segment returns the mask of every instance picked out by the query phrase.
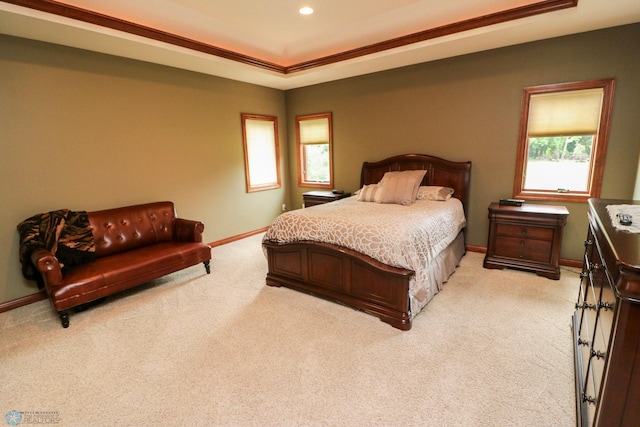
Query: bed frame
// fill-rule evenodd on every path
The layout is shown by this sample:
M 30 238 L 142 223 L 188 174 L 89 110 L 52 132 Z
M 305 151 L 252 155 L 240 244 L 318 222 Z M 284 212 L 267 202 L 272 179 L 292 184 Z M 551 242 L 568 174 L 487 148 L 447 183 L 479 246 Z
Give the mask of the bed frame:
M 263 245 L 266 250 L 268 264 L 267 285 L 279 287 L 284 286 L 337 302 L 379 317 L 383 321 L 401 330 L 410 330 L 412 319 L 409 302 L 409 281 L 415 273 L 411 270 L 386 265 L 366 255 L 350 249 L 332 244 L 306 241 L 283 244 L 266 240 Z M 448 186 L 454 189 L 453 196 L 461 200 L 466 214 L 468 204 L 471 162 L 454 162 L 427 155 L 417 154 L 407 154 L 393 157 L 377 162 L 365 162 L 362 167 L 360 187 L 379 182 L 386 171 L 418 170 L 427 169 L 422 185 Z

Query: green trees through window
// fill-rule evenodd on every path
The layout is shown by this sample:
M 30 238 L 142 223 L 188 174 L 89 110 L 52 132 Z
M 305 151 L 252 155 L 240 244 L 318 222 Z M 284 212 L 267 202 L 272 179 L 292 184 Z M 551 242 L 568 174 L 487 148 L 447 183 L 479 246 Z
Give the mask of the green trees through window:
M 571 136 L 530 138 L 525 185 L 526 189 L 544 190 L 564 192 L 569 191 L 587 191 L 589 181 L 591 152 L 594 136 L 587 135 L 585 136 Z
M 600 197 L 615 85 L 615 80 L 611 79 L 595 80 L 528 87 L 524 89 L 514 184 L 513 197 L 523 199 L 574 202 Z
M 589 135 L 585 136 L 549 137 L 530 138 L 529 143 L 529 161 L 551 160 L 556 161 L 564 160 L 583 161 L 589 161 L 591 154 L 591 149 L 593 142 L 593 136 Z

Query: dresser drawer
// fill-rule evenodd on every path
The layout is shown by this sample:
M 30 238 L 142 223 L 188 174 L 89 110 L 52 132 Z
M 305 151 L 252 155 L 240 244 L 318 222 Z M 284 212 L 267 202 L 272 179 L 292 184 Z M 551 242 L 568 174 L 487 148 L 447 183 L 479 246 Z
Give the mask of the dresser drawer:
M 498 235 L 509 236 L 528 237 L 527 238 L 552 240 L 554 234 L 553 229 L 548 228 L 516 224 L 496 223 L 496 232 Z
M 597 303 L 597 322 L 593 328 L 594 332 L 593 337 L 592 346 L 594 350 L 602 354 L 607 352 L 614 319 L 614 314 L 616 302 L 615 295 L 608 281 L 600 281 L 594 280 L 594 276 L 591 276 L 593 281 L 592 284 L 593 292 L 596 298 Z
M 595 406 L 595 402 L 600 399 L 602 379 L 603 379 L 605 364 L 605 359 L 601 358 L 591 357 L 588 361 L 588 367 L 586 375 L 584 379 L 585 383 L 584 394 L 581 398 L 587 405 L 587 410 L 589 413 L 589 419 L 594 419 L 596 410 Z

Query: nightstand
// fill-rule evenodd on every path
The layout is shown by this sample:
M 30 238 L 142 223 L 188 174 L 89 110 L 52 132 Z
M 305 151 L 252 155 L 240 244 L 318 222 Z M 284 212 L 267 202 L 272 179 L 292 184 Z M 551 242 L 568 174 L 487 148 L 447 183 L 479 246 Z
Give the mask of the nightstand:
M 303 199 L 304 207 L 307 208 L 313 206 L 330 202 L 351 196 L 351 193 L 335 194 L 330 191 L 311 191 L 309 192 L 303 193 Z
M 563 228 L 569 213 L 566 207 L 525 203 L 521 206 L 502 206 L 497 203 L 493 203 L 488 207 L 490 224 L 486 257 L 484 261 L 484 268 L 501 269 L 509 267 L 533 271 L 537 274 L 557 281 L 560 277 L 559 263 Z

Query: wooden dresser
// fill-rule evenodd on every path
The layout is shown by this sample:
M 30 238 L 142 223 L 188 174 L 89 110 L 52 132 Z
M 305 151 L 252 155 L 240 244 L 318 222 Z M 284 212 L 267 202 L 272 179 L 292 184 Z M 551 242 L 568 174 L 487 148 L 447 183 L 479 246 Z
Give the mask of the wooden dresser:
M 640 426 L 640 235 L 614 229 L 606 205 L 640 204 L 640 201 L 589 199 L 589 228 L 585 246 L 584 262 L 576 308 L 572 322 L 575 362 L 577 426 Z
M 489 207 L 489 217 L 490 223 L 486 257 L 484 261 L 484 268 L 498 268 L 513 267 L 533 271 L 542 276 L 557 280 L 560 276 L 559 263 L 563 229 L 569 212 L 564 206 L 555 206 L 525 203 L 521 206 L 502 206 L 498 203 L 492 203 Z

